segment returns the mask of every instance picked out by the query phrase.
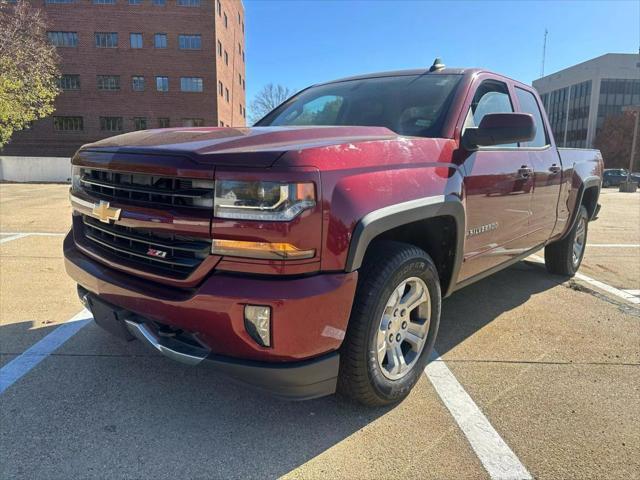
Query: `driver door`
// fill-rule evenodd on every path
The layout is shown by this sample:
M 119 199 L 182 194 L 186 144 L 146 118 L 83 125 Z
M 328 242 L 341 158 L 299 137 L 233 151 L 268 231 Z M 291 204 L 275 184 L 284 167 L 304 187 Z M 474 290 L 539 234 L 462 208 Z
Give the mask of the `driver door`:
M 464 261 L 460 272 L 459 281 L 464 281 L 498 266 L 533 247 L 528 239 L 534 175 L 528 152 L 520 149 L 518 144 L 506 144 L 487 147 L 481 147 L 476 151 L 467 153 L 463 164 L 467 218 L 465 237 Z M 461 135 L 467 127 L 477 127 L 485 114 L 514 112 L 512 90 L 507 83 L 497 79 L 487 78 L 479 81 L 466 115 Z

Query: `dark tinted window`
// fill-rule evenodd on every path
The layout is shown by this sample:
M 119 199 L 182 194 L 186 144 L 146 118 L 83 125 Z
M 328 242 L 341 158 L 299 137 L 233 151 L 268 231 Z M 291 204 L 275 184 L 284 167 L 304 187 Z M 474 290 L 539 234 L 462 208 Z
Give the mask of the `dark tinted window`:
M 435 137 L 441 135 L 441 129 L 444 116 L 461 77 L 457 75 L 439 74 L 418 75 L 372 78 L 332 83 L 307 89 L 278 107 L 256 125 L 262 126 L 275 125 L 302 125 L 375 126 L 386 127 L 398 134 L 412 136 Z
M 526 146 L 533 147 L 542 147 L 548 144 L 541 112 L 534 96 L 531 92 L 516 87 L 516 93 L 520 106 L 520 110 L 525 113 L 529 113 L 533 115 L 533 117 L 536 129 L 536 134 L 534 139 L 526 144 Z

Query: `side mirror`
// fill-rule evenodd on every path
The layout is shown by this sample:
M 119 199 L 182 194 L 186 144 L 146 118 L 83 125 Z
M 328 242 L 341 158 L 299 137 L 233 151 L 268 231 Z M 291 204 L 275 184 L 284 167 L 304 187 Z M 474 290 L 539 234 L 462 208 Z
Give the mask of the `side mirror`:
M 475 150 L 479 147 L 531 141 L 535 136 L 536 129 L 532 115 L 527 113 L 492 113 L 484 116 L 481 121 L 479 127 L 471 127 L 466 129 L 462 138 L 462 143 L 465 149 L 470 150 Z

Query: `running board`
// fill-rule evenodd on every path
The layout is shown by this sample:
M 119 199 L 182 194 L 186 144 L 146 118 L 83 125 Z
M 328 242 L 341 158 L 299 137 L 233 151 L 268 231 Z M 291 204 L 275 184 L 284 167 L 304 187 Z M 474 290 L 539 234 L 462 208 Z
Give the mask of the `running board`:
M 126 326 L 133 336 L 149 345 L 165 356 L 175 361 L 194 366 L 200 363 L 209 355 L 210 351 L 206 348 L 197 346 L 171 338 L 166 338 L 158 336 L 153 330 L 143 323 L 138 322 L 129 319 L 125 319 Z

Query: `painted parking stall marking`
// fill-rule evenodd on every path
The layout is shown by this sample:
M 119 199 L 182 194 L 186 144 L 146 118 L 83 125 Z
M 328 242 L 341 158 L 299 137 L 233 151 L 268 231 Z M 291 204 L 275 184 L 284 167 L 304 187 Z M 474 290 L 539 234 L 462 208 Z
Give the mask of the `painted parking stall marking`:
M 17 357 L 8 363 L 0 369 L 0 394 L 25 375 L 49 355 L 56 350 L 72 337 L 92 320 L 92 315 L 87 309 L 83 309 L 82 311 L 66 322 L 58 327 Z
M 431 356 L 431 361 L 424 370 L 426 375 L 461 430 L 484 467 L 493 480 L 524 480 L 533 478 L 515 454 L 494 428 L 489 421 L 462 386 L 440 357 L 438 353 L 434 351 Z
M 575 278 L 583 281 L 601 290 L 614 295 L 627 301 L 633 304 L 640 304 L 640 298 L 632 294 L 625 290 L 622 290 L 590 277 L 579 272 L 577 272 L 574 277 Z M 538 263 L 544 263 L 544 259 L 537 255 L 530 255 L 529 259 L 533 260 Z

